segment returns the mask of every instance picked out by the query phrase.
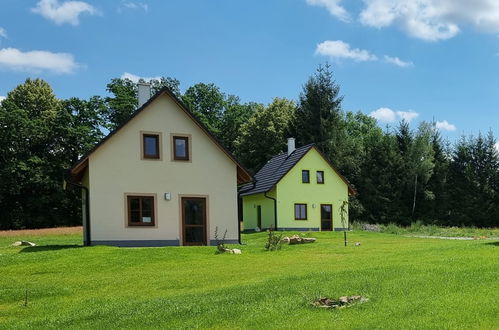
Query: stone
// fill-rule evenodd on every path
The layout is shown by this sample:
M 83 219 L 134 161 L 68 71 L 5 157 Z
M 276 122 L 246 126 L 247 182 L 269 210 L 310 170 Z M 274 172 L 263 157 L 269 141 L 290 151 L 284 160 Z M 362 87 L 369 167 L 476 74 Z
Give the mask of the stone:
M 300 244 L 304 241 L 303 240 L 299 235 L 294 235 L 290 237 L 290 238 L 289 244 L 291 245 L 296 244 Z
M 235 254 L 242 254 L 242 251 L 239 249 L 232 249 L 232 253 Z
M 340 303 L 345 304 L 349 303 L 349 300 L 347 296 L 343 296 L 339 298 Z
M 305 243 L 312 243 L 316 241 L 316 238 L 302 238 L 302 242 Z
M 356 242 L 355 245 L 355 246 L 359 246 L 362 244 L 360 242 Z
M 12 246 L 28 246 L 32 247 L 37 245 L 36 244 L 32 242 L 26 241 L 17 241 L 13 243 Z
M 281 243 L 288 244 L 289 244 L 290 240 L 290 238 L 286 236 L 287 237 L 283 237 L 281 240 Z

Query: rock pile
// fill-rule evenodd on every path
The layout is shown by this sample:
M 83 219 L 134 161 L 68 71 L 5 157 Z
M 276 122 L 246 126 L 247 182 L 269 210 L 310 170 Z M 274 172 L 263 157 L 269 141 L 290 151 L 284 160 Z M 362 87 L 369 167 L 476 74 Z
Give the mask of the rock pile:
M 320 298 L 313 302 L 312 304 L 317 307 L 324 308 L 343 308 L 351 306 L 358 303 L 363 303 L 369 300 L 368 298 L 358 295 L 353 296 L 343 296 L 338 299 L 324 298 Z
M 13 243 L 12 246 L 28 246 L 32 247 L 37 245 L 36 244 L 32 242 L 26 241 L 17 241 Z
M 316 240 L 316 238 L 311 238 L 301 237 L 298 235 L 294 235 L 290 237 L 285 237 L 281 239 L 281 243 L 292 245 L 296 244 L 311 243 L 315 242 Z

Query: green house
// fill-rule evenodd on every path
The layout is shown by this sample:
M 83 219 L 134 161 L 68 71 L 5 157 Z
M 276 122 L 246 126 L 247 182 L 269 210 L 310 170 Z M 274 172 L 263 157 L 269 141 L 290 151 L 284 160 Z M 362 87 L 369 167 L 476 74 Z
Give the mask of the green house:
M 318 231 L 345 230 L 348 226 L 348 196 L 356 193 L 354 189 L 315 145 L 311 144 L 295 149 L 294 138 L 289 138 L 288 143 L 288 152 L 273 157 L 255 176 L 255 181 L 251 184 L 243 186 L 240 191 L 243 207 L 243 222 L 245 230 L 258 230 L 272 227 L 279 230 Z M 342 221 L 342 211 L 344 215 L 344 221 Z

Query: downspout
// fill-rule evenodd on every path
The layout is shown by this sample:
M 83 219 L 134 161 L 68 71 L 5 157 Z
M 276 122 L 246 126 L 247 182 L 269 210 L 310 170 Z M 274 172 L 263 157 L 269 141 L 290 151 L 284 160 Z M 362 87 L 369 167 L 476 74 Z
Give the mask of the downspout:
M 269 199 L 273 200 L 274 204 L 274 230 L 278 231 L 277 220 L 277 200 L 274 198 L 270 196 L 267 196 L 267 192 L 264 192 L 264 197 L 268 198 Z
M 84 246 L 90 246 L 91 239 L 90 228 L 90 217 L 89 196 L 89 189 L 86 187 L 80 184 L 75 183 L 67 180 L 65 180 L 67 184 L 78 188 L 81 189 L 85 192 L 85 229 Z
M 239 245 L 243 245 L 242 241 L 241 240 L 241 231 L 240 226 L 239 211 L 238 214 L 237 221 L 238 237 L 238 241 Z M 239 206 L 239 201 L 241 197 L 241 192 L 238 192 L 238 204 Z M 254 189 L 256 184 L 256 181 L 253 181 L 252 184 L 253 185 L 251 189 Z M 242 202 L 241 205 L 243 204 Z

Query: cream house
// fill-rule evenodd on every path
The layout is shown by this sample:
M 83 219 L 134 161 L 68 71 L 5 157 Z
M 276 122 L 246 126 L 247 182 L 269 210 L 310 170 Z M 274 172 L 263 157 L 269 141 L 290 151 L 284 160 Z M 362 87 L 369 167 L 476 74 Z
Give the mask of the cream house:
M 227 242 L 238 243 L 239 231 L 237 196 L 237 185 L 253 180 L 251 176 L 194 115 L 170 90 L 164 88 L 139 107 L 129 120 L 106 137 L 68 171 L 67 186 L 82 188 L 83 194 L 84 240 L 86 245 L 145 246 L 192 245 L 209 245 L 214 243 L 214 234 L 216 227 L 222 234 L 227 230 Z M 139 100 L 149 97 L 148 86 L 139 85 Z

